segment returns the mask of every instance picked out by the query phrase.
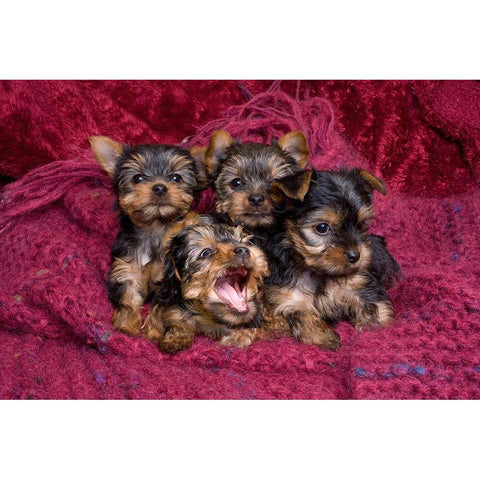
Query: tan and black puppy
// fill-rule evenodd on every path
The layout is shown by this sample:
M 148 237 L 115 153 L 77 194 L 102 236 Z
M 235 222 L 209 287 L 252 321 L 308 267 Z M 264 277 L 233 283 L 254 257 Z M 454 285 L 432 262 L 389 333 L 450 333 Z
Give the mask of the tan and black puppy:
M 94 154 L 97 160 L 111 178 L 118 198 L 120 231 L 115 240 L 112 251 L 112 261 L 108 283 L 109 297 L 114 306 L 113 323 L 114 327 L 127 333 L 136 335 L 140 334 L 142 325 L 141 310 L 144 302 L 164 276 L 165 253 L 162 247 L 162 241 L 166 231 L 185 216 L 190 208 L 197 183 L 194 162 L 188 151 L 169 145 L 140 145 L 132 146 L 124 145 L 104 136 L 94 136 L 89 139 Z M 159 334 L 154 327 L 147 336 L 157 339 Z
M 237 143 L 225 130 L 217 130 L 212 135 L 208 148 L 204 152 L 206 173 L 212 184 L 216 195 L 216 212 L 219 219 L 232 225 L 243 225 L 249 233 L 265 238 L 278 225 L 278 220 L 288 198 L 276 187 L 278 180 L 304 170 L 307 166 L 307 161 L 309 152 L 306 139 L 302 132 L 294 131 L 282 136 L 273 146 L 256 143 Z M 303 174 L 309 177 L 310 171 Z
M 262 250 L 251 242 L 251 237 L 240 227 L 212 223 L 211 217 L 202 216 L 203 222 L 187 227 L 171 240 L 168 250 L 167 272 L 166 279 L 155 298 L 152 310 L 154 315 L 161 316 L 164 329 L 164 334 L 158 344 L 163 351 L 174 352 L 187 347 L 192 343 L 196 332 L 216 339 L 226 345 L 248 346 L 254 339 L 254 330 L 260 326 L 262 321 L 262 310 L 263 282 L 269 272 L 266 258 Z
M 290 326 L 293 335 L 304 343 L 316 344 L 328 349 L 336 349 L 340 344 L 339 335 L 330 328 L 330 323 L 343 318 L 350 319 L 358 329 L 389 324 L 394 316 L 392 305 L 385 289 L 400 275 L 400 268 L 388 251 L 383 237 L 369 234 L 368 228 L 374 216 L 372 201 L 373 190 L 386 194 L 383 182 L 367 171 L 359 169 L 338 171 L 314 171 L 304 202 L 297 202 L 286 218 L 282 230 L 269 239 L 267 250 L 271 260 L 272 274 L 267 281 L 266 298 L 268 316 L 284 318 Z M 292 183 L 295 179 L 286 179 L 287 183 Z

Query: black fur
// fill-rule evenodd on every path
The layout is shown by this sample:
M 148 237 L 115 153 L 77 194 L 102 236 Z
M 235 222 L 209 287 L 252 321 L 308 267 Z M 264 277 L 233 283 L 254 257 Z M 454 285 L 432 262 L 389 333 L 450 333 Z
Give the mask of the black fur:
M 201 315 L 194 301 L 182 298 L 182 283 L 187 283 L 198 272 L 205 267 L 205 260 L 197 259 L 198 253 L 194 247 L 199 235 L 196 224 L 182 230 L 171 242 L 167 254 L 165 278 L 154 298 L 154 304 L 166 307 L 177 307 L 194 315 Z M 215 217 L 201 214 L 199 222 L 203 225 L 208 225 L 214 235 L 216 242 L 236 245 L 240 241 L 234 235 L 234 229 L 229 225 L 215 222 Z M 228 333 L 230 328 L 237 328 L 221 316 L 210 306 L 208 310 L 214 319 L 220 332 L 218 338 Z M 255 328 L 260 325 L 260 316 L 258 312 L 252 320 L 241 324 L 238 328 Z M 241 246 L 247 246 L 252 243 L 249 238 L 243 238 Z M 200 331 L 205 334 L 204 328 L 214 328 L 203 325 Z
M 122 156 L 118 159 L 113 180 L 117 194 L 122 194 L 129 185 L 134 175 L 140 173 L 152 178 L 162 178 L 166 179 L 172 174 L 170 160 L 176 156 L 182 156 L 191 159 L 189 151 L 171 145 L 151 144 L 140 144 L 142 145 L 130 146 L 126 145 Z M 196 187 L 196 182 L 195 167 L 192 159 L 191 164 L 188 170 L 182 173 L 183 180 L 193 189 Z M 135 155 L 139 155 L 147 160 L 144 166 L 137 168 L 139 169 L 126 168 L 126 162 Z
M 369 269 L 370 273 L 387 289 L 393 286 L 394 282 L 401 280 L 402 276 L 400 267 L 388 250 L 387 247 L 385 238 L 377 235 L 371 235 L 368 237 L 371 244 L 372 260 Z
M 235 190 L 251 193 L 260 193 L 269 199 L 272 192 L 272 182 L 278 179 L 273 177 L 272 171 L 274 167 L 278 170 L 280 164 L 282 167 L 282 177 L 291 175 L 300 170 L 295 160 L 277 145 L 267 145 L 255 143 L 234 143 L 228 147 L 220 159 L 220 164 L 214 176 L 211 180 L 218 202 L 231 197 L 232 193 L 231 182 L 234 178 L 241 178 L 244 184 Z M 248 224 L 237 218 L 231 218 L 224 213 L 215 212 L 220 216 L 221 220 L 232 225 L 241 225 L 250 233 L 256 236 L 258 244 L 264 244 L 271 231 L 275 228 L 284 211 L 283 203 L 272 202 L 271 223 L 263 225 L 261 222 Z
M 348 304 L 344 297 L 336 304 L 331 295 L 327 297 L 327 290 L 339 285 L 344 285 L 353 274 L 356 280 L 352 285 L 364 285 L 354 290 L 355 295 L 363 304 L 362 315 L 367 319 L 373 318 L 381 304 L 392 305 L 386 291 L 400 275 L 400 267 L 387 249 L 385 239 L 368 232 L 374 185 L 368 182 L 358 169 L 336 171 L 313 171 L 308 192 L 303 202 L 297 201 L 292 209 L 286 214 L 282 228 L 268 240 L 266 249 L 271 267 L 271 274 L 267 281 L 267 300 L 269 307 L 275 309 L 278 297 L 268 295 L 279 288 L 296 289 L 301 278 L 308 278 L 309 288 L 315 303 L 320 320 L 331 323 L 341 318 L 351 318 L 355 323 L 358 319 L 353 318 L 358 309 L 357 304 Z M 342 224 L 329 225 L 327 234 L 319 234 L 316 228 L 327 222 L 322 219 L 323 212 L 337 212 Z M 298 311 L 289 309 L 285 317 L 293 331 L 301 331 L 303 314 L 299 307 Z M 362 253 L 358 264 L 349 262 L 346 256 L 350 250 Z M 310 248 L 309 253 L 299 240 L 295 241 L 295 235 Z M 338 253 L 345 252 L 345 258 Z M 287 178 L 286 182 L 293 181 Z
M 171 160 L 178 155 L 192 161 L 181 170 L 181 178 L 187 192 L 193 195 L 197 184 L 194 163 L 188 151 L 171 145 L 157 145 L 143 144 L 134 146 L 124 146 L 123 154 L 118 158 L 113 177 L 113 183 L 115 191 L 119 197 L 130 193 L 133 188 L 133 179 L 135 175 L 141 174 L 148 178 L 168 182 L 172 174 L 177 172 L 172 171 Z M 164 261 L 161 243 L 165 231 L 162 227 L 155 231 L 149 232 L 141 226 L 136 225 L 126 213 L 120 210 L 118 217 L 120 231 L 115 239 L 111 254 L 112 263 L 116 257 L 130 263 L 137 261 L 136 255 L 139 250 L 143 250 L 150 260 Z M 109 298 L 113 305 L 118 308 L 122 305 L 122 299 L 125 293 L 126 286 L 110 275 L 107 283 L 109 294 Z M 146 161 L 141 163 L 131 162 L 135 155 L 143 157 Z M 174 219 L 164 219 L 169 222 Z

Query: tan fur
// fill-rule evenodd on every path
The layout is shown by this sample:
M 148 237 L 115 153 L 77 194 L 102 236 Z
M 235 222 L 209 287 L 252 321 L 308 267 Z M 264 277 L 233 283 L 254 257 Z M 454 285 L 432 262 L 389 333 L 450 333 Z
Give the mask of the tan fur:
M 329 349 L 333 349 L 338 348 L 339 344 L 338 335 L 330 329 L 323 319 L 322 312 L 318 309 L 317 296 L 312 288 L 313 282 L 308 274 L 299 278 L 295 287 L 291 289 L 286 287 L 271 287 L 266 290 L 268 318 L 272 321 L 272 319 L 279 318 L 287 319 L 292 316 L 296 317 L 298 321 L 291 325 L 292 334 L 297 338 L 304 343 L 313 344 Z
M 393 308 L 389 302 L 380 302 L 376 304 L 366 306 L 357 293 L 367 285 L 369 278 L 361 273 L 340 277 L 332 277 L 327 283 L 322 295 L 315 294 L 312 282 L 309 275 L 299 278 L 296 287 L 292 289 L 285 287 L 269 287 L 266 292 L 268 314 L 271 318 L 280 317 L 285 319 L 292 315 L 297 315 L 298 322 L 291 325 L 293 335 L 304 343 L 311 343 L 327 348 L 337 348 L 340 343 L 337 335 L 333 333 L 323 319 L 328 318 L 339 318 L 343 315 L 349 316 L 357 329 L 387 325 L 393 320 Z
M 125 293 L 122 299 L 122 304 L 120 308 L 115 309 L 112 321 L 115 328 L 130 334 L 140 334 L 141 324 L 141 318 L 140 311 L 147 293 L 148 276 L 137 263 L 130 263 L 120 259 L 114 259 L 112 264 L 111 275 L 117 282 L 125 283 L 126 287 Z
M 389 302 L 379 302 L 377 305 L 377 318 L 378 322 L 381 326 L 385 326 L 391 324 L 394 319 L 394 312 L 392 304 Z
M 384 182 L 380 179 L 371 173 L 365 170 L 361 169 L 358 171 L 365 181 L 369 184 L 372 189 L 379 191 L 382 195 L 386 195 L 386 190 Z
M 159 284 L 165 279 L 165 252 L 161 247 L 162 237 L 175 220 L 188 212 L 193 199 L 191 192 L 195 185 L 191 168 L 192 158 L 184 153 L 176 152 L 165 159 L 169 162 L 162 165 L 162 171 L 156 179 L 143 174 L 152 171 L 147 164 L 152 161 L 157 161 L 156 150 L 147 146 L 140 154 L 130 153 L 127 158 L 122 158 L 125 152 L 123 145 L 107 137 L 95 136 L 89 139 L 93 153 L 98 161 L 114 181 L 118 194 L 118 202 L 122 211 L 135 226 L 133 243 L 122 231 L 122 250 L 126 252 L 123 258 L 115 258 L 110 269 L 110 292 L 112 303 L 116 306 L 112 320 L 115 327 L 128 333 L 138 335 L 142 330 L 141 313 L 144 302 L 148 295 L 154 293 Z M 160 315 L 156 308 L 152 309 L 143 328 L 146 337 L 157 340 L 161 337 L 163 330 Z M 162 185 L 168 188 L 163 196 L 158 195 L 151 189 L 156 185 Z M 180 182 L 176 182 L 172 177 L 175 173 L 181 176 Z M 123 161 L 121 170 L 117 172 L 117 163 Z M 135 174 L 144 176 L 143 180 L 135 178 Z M 188 176 L 185 181 L 184 174 Z
M 370 246 L 367 242 L 360 244 L 359 248 L 360 258 L 355 264 L 351 264 L 346 260 L 344 248 L 338 247 L 328 247 L 326 236 L 318 235 L 314 230 L 314 226 L 322 222 L 327 222 L 332 225 L 342 218 L 335 211 L 327 211 L 319 217 L 312 220 L 312 226 L 307 226 L 303 228 L 303 233 L 314 245 L 307 244 L 298 232 L 296 227 L 290 219 L 286 223 L 286 228 L 287 234 L 296 250 L 302 255 L 306 264 L 310 267 L 334 275 L 353 273 L 367 267 L 370 263 L 371 259 L 371 253 Z
M 153 305 L 151 308 L 143 326 L 142 327 L 142 332 L 144 336 L 150 340 L 155 342 L 159 342 L 163 337 L 164 330 L 164 326 L 162 320 L 164 309 L 159 305 Z
M 308 170 L 295 175 L 295 181 L 291 181 L 291 185 L 287 183 L 285 177 L 284 179 L 276 180 L 272 183 L 272 189 L 274 194 L 276 194 L 276 190 L 278 190 L 284 194 L 287 198 L 296 200 L 303 201 L 305 196 L 308 192 L 311 179 L 312 171 Z M 288 178 L 290 179 L 294 176 L 290 176 Z M 279 201 L 277 199 L 277 204 Z
M 394 313 L 393 308 L 390 302 L 378 302 L 375 306 L 374 312 L 368 312 L 363 309 L 359 308 L 356 317 L 352 322 L 358 330 L 363 330 L 374 327 L 386 326 L 392 323 L 394 319 Z
M 306 164 L 306 157 L 308 150 L 304 136 L 301 132 L 291 132 L 282 137 L 279 142 L 279 147 L 267 147 L 261 154 L 261 158 L 250 158 L 239 152 L 229 152 L 228 160 L 215 181 L 215 186 L 217 194 L 216 211 L 228 215 L 232 224 L 241 224 L 250 230 L 267 229 L 276 223 L 274 207 L 283 206 L 292 199 L 302 199 L 307 193 L 311 175 L 310 171 L 299 175 L 296 183 L 282 185 L 281 178 L 292 177 L 298 167 L 304 168 Z M 212 136 L 206 155 L 207 171 L 215 177 L 228 148 L 234 141 L 227 132 L 217 130 Z M 260 162 L 263 173 L 260 179 L 252 180 L 250 162 Z M 250 205 L 249 198 L 252 194 L 259 194 L 263 196 L 265 202 L 260 206 Z M 244 180 L 244 185 L 237 191 L 230 183 L 237 178 Z M 296 167 L 280 152 L 279 148 L 290 154 L 298 162 Z
M 111 178 L 114 177 L 117 160 L 123 155 L 124 149 L 123 145 L 105 136 L 90 136 L 89 141 L 90 145 L 95 157 L 98 162 Z
M 222 157 L 228 147 L 234 143 L 234 141 L 228 132 L 221 130 L 217 130 L 213 132 L 208 148 L 205 153 L 205 164 L 208 175 L 214 175 L 218 169 L 220 161 L 220 157 Z
M 239 223 L 248 228 L 254 228 L 260 225 L 269 226 L 275 221 L 272 211 L 273 207 L 272 198 L 264 191 L 264 203 L 258 207 L 252 207 L 249 202 L 249 195 L 253 192 L 249 191 L 243 190 L 241 191 L 233 191 L 231 195 L 223 201 L 217 200 L 216 207 L 217 212 L 223 213 L 227 215 L 232 223 Z M 251 215 L 258 212 L 259 216 Z
M 302 312 L 300 322 L 292 327 L 293 335 L 303 343 L 315 345 L 330 350 L 335 350 L 339 348 L 340 342 L 339 335 L 334 331 L 317 315 L 310 312 Z
M 177 154 L 170 160 L 170 174 L 174 174 L 188 167 L 191 163 L 191 158 L 188 157 L 183 155 Z
M 146 164 L 146 160 L 142 155 L 138 154 L 130 154 L 129 158 L 123 163 L 122 168 L 131 168 L 135 170 L 141 171 L 145 164 Z
M 194 146 L 190 150 L 190 154 L 193 158 L 197 173 L 196 177 L 199 191 L 208 187 L 209 182 L 208 175 L 206 168 L 206 160 L 205 162 L 207 147 Z
M 330 209 L 324 209 L 321 213 L 320 218 L 317 219 L 317 224 L 324 222 L 328 223 L 328 224 L 334 228 L 338 227 L 342 223 L 343 219 L 343 217 L 341 213 L 337 211 Z
M 316 295 L 312 288 L 313 283 L 309 279 L 308 275 L 299 279 L 297 286 L 293 289 L 274 287 L 269 288 L 266 293 L 268 309 L 270 315 L 286 318 L 296 312 L 301 320 L 296 324 L 292 325 L 292 334 L 305 343 L 312 343 L 327 348 L 335 348 L 339 346 L 338 338 L 329 331 L 330 329 L 323 319 L 328 318 L 338 318 L 344 315 L 349 316 L 357 329 L 386 325 L 393 320 L 393 310 L 390 302 L 382 302 L 372 305 L 366 306 L 356 292 L 363 289 L 369 281 L 368 277 L 360 273 L 342 277 L 336 277 L 329 280 L 322 295 Z
M 185 299 L 194 301 L 198 309 L 209 300 L 219 300 L 215 290 L 215 285 L 217 280 L 229 266 L 242 265 L 233 251 L 234 246 L 229 244 L 215 243 L 214 238 L 204 238 L 196 249 L 199 252 L 205 248 L 215 248 L 217 253 L 214 261 L 209 262 L 205 269 L 193 275 L 189 281 L 182 284 L 182 294 Z M 268 266 L 264 256 L 260 249 L 255 246 L 249 245 L 250 257 L 244 264 L 251 269 L 249 279 L 247 285 L 247 304 L 252 305 L 259 290 L 259 285 L 264 277 L 268 275 Z M 233 315 L 231 319 L 235 324 L 238 320 Z M 226 313 L 229 318 L 231 316 Z
M 373 220 L 375 213 L 372 205 L 366 205 L 361 207 L 358 211 L 358 218 L 359 222 L 362 222 L 368 224 Z
M 197 224 L 200 220 L 200 213 L 193 211 L 189 211 L 184 217 L 173 224 L 166 232 L 163 238 L 162 242 L 162 246 L 166 252 L 168 250 L 174 237 L 178 235 L 182 230 L 188 226 Z
M 167 185 L 163 182 L 142 182 L 135 185 L 133 191 L 119 198 L 119 204 L 122 209 L 131 219 L 136 225 L 142 228 L 146 228 L 153 222 L 157 221 L 159 217 L 170 219 L 171 217 L 183 215 L 189 210 L 193 197 L 176 184 L 171 182 Z M 166 185 L 168 189 L 164 196 L 160 198 L 155 194 L 151 187 L 157 184 L 161 184 Z
M 262 317 L 262 290 L 263 280 L 269 273 L 267 261 L 261 249 L 248 242 L 250 238 L 241 227 L 231 228 L 232 240 L 224 241 L 217 240 L 214 228 L 210 225 L 199 225 L 197 229 L 190 230 L 187 259 L 181 280 L 181 286 L 185 307 L 181 309 L 175 306 L 168 309 L 163 313 L 163 324 L 168 332 L 168 323 L 180 321 L 194 328 L 196 332 L 220 340 L 225 344 L 245 347 L 257 339 L 271 337 L 273 332 L 267 333 L 268 328 L 245 328 L 258 316 Z M 249 272 L 246 287 L 246 303 L 249 309 L 244 312 L 238 312 L 228 307 L 216 292 L 215 288 L 219 277 L 225 273 L 227 268 L 245 267 Z M 205 259 L 202 268 L 188 266 L 194 264 L 205 247 L 211 249 L 214 253 L 212 257 Z M 245 246 L 249 251 L 249 257 L 240 257 L 233 251 L 239 246 Z M 181 343 L 176 343 L 173 332 L 170 336 L 171 350 L 183 348 Z M 165 342 L 166 334 L 161 342 Z M 185 335 L 182 331 L 180 337 Z
M 304 135 L 301 131 L 293 131 L 288 133 L 281 137 L 278 141 L 278 145 L 295 159 L 299 167 L 302 169 L 306 168 L 309 151 L 307 145 L 307 141 Z
M 162 323 L 164 327 L 164 331 L 163 335 L 158 341 L 158 345 L 161 350 L 169 353 L 173 353 L 191 346 L 195 337 L 195 328 L 189 320 L 190 314 L 176 307 L 163 309 Z
M 256 329 L 239 329 L 235 330 L 231 330 L 228 335 L 223 336 L 220 340 L 220 343 L 225 346 L 235 346 L 240 348 L 244 348 L 250 346 L 257 338 L 257 334 Z

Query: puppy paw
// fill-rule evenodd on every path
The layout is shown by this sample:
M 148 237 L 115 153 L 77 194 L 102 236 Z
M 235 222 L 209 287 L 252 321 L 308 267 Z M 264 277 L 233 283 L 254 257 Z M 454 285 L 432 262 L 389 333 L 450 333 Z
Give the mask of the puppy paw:
M 379 302 L 375 307 L 374 312 L 366 312 L 352 321 L 356 329 L 360 331 L 364 330 L 377 328 L 387 326 L 393 322 L 394 317 L 394 313 L 391 304 L 384 302 Z
M 127 334 L 137 336 L 141 336 L 141 328 L 142 320 L 140 315 L 138 312 L 134 312 L 124 309 L 126 310 L 116 310 L 112 319 L 113 327 Z
M 159 347 L 163 352 L 172 354 L 190 347 L 193 343 L 195 335 L 195 331 L 187 326 L 176 326 L 170 328 L 166 331 L 161 339 L 159 339 L 158 344 Z
M 142 330 L 143 336 L 154 342 L 159 342 L 162 338 L 164 334 L 164 326 L 162 320 L 162 316 L 163 310 L 157 305 L 153 305 L 150 310 L 142 326 Z
M 220 340 L 220 344 L 224 346 L 233 346 L 243 348 L 250 346 L 254 340 L 254 332 L 250 329 L 243 329 L 237 330 L 232 331 L 229 335 L 225 336 Z
M 145 337 L 154 342 L 159 342 L 163 337 L 163 331 L 164 331 L 162 323 L 158 321 L 153 322 L 152 320 L 147 318 L 145 325 L 142 329 L 142 332 Z
M 322 348 L 329 350 L 337 350 L 341 345 L 340 336 L 334 331 L 330 329 L 326 329 L 322 330 L 312 330 L 308 332 L 304 332 L 297 338 L 303 343 L 316 345 Z

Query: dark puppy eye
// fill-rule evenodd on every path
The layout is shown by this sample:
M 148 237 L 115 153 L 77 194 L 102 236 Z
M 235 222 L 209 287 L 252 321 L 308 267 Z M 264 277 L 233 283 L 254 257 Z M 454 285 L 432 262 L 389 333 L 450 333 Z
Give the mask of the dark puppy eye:
M 244 183 L 241 178 L 235 178 L 235 179 L 231 181 L 230 186 L 231 184 L 232 188 L 237 188 L 245 184 Z
M 138 174 L 133 177 L 133 183 L 137 184 L 142 182 L 147 178 L 144 175 Z
M 323 235 L 327 234 L 330 230 L 330 227 L 328 223 L 323 223 L 323 222 L 316 226 L 315 225 L 315 229 L 318 234 Z
M 177 183 L 181 182 L 182 181 L 182 177 L 180 175 L 176 174 L 175 174 L 171 176 L 171 180 Z
M 208 258 L 212 256 L 213 254 L 213 250 L 209 248 L 205 248 L 207 249 L 202 250 L 199 256 L 199 258 Z

